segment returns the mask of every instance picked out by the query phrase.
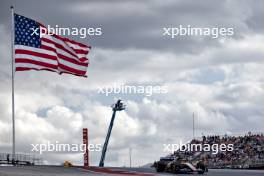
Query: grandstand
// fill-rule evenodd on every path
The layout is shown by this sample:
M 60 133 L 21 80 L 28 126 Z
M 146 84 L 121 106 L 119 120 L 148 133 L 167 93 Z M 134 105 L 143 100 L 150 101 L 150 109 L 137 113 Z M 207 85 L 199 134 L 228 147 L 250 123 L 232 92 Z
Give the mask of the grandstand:
M 264 169 L 264 134 L 254 134 L 248 133 L 247 135 L 241 136 L 226 136 L 222 137 L 218 136 L 203 136 L 202 139 L 193 139 L 189 144 L 211 144 L 209 145 L 218 144 L 233 144 L 234 148 L 233 151 L 219 151 L 216 155 L 212 152 L 204 151 L 182 151 L 178 150 L 173 153 L 168 157 L 181 158 L 186 159 L 191 162 L 197 162 L 203 160 L 209 168 L 221 168 L 244 169 Z

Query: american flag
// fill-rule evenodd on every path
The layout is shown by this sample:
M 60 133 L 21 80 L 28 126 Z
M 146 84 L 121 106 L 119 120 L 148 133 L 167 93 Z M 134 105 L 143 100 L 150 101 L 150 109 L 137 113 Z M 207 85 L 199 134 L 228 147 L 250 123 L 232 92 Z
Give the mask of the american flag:
M 48 32 L 45 26 L 38 22 L 20 15 L 14 13 L 15 31 L 14 45 L 15 53 L 15 71 L 40 70 L 46 70 L 56 72 L 60 74 L 63 73 L 67 73 L 79 76 L 86 76 L 87 68 L 89 63 L 87 56 L 91 47 L 89 46 L 61 36 L 56 34 L 52 34 Z M 38 34 L 33 32 L 37 28 Z M 40 31 L 45 32 L 44 34 L 40 35 Z

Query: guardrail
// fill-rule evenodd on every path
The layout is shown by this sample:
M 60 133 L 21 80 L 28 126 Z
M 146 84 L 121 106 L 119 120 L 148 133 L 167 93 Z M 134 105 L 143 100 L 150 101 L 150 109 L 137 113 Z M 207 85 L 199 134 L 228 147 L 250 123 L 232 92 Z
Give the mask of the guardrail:
M 25 154 L 17 154 L 13 155 L 8 153 L 0 153 L 0 164 L 4 164 L 21 165 L 42 165 L 43 163 L 42 159 L 34 156 L 35 155 Z

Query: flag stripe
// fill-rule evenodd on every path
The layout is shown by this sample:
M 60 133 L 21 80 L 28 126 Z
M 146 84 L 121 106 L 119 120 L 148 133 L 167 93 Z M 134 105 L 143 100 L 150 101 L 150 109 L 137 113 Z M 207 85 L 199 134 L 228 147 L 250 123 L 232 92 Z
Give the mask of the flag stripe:
M 71 50 L 70 52 L 70 48 L 65 46 L 62 45 L 64 44 L 60 44 L 54 41 L 47 38 L 42 38 L 42 41 L 52 44 L 57 48 L 58 48 L 65 51 L 66 52 L 76 58 L 78 58 L 77 55 L 75 55 Z
M 59 36 L 55 34 L 53 36 L 58 39 L 63 41 L 66 42 L 73 44 L 73 45 L 85 48 L 90 48 L 92 47 L 87 45 L 74 41 L 75 40 L 71 40 L 67 38 Z
M 27 65 L 28 66 L 21 67 L 17 66 L 16 69 L 16 71 L 25 71 L 34 70 L 39 71 L 43 70 L 48 71 L 57 72 L 57 70 L 54 70 L 46 68 L 40 68 L 30 67 Z
M 24 50 L 28 52 L 33 51 L 31 52 L 38 53 L 43 53 L 43 51 L 44 50 L 40 48 L 36 48 L 20 45 L 15 45 L 15 51 L 18 50 L 18 51 L 21 50 L 21 51 Z M 44 53 L 50 55 L 50 56 L 54 56 L 57 57 L 56 54 L 56 53 L 49 51 L 45 51 Z
M 64 60 L 59 60 L 58 64 L 59 62 L 59 64 L 74 68 L 74 69 L 82 71 L 85 71 L 88 65 L 86 66 L 82 66 L 74 64 L 70 62 L 68 62 Z
M 56 49 L 49 46 L 43 45 L 42 44 L 42 49 L 43 49 L 55 52 L 59 58 L 65 60 L 69 62 L 71 62 L 78 65 L 84 66 L 88 66 L 88 62 L 80 62 L 78 61 L 74 58 L 69 55 L 63 51 L 59 49 L 56 50 Z M 83 58 L 83 57 L 78 60 L 83 61 L 88 60 L 87 58 Z M 61 52 L 63 53 L 58 53 Z M 83 60 L 84 59 L 86 60 Z
M 38 65 L 31 63 L 16 63 L 16 71 L 20 71 L 24 68 L 28 68 L 38 70 L 46 69 L 56 71 L 57 73 L 57 69 L 48 68 L 44 66 Z M 17 69 L 18 68 L 20 69 Z
M 67 71 L 68 72 L 75 73 L 79 75 L 84 75 L 86 73 L 86 69 L 85 71 L 78 70 L 71 67 L 65 65 L 59 64 L 60 68 L 63 70 Z
M 66 56 L 58 53 L 57 55 L 59 55 L 57 56 L 63 60 L 76 64 L 76 65 L 85 66 L 87 67 L 88 65 L 88 63 L 83 63 L 76 61 L 76 60 Z
M 78 61 L 80 59 L 76 56 L 77 57 L 73 56 L 64 50 L 55 46 L 56 45 L 46 42 L 42 42 L 42 44 L 41 48 L 44 49 L 52 51 L 56 54 L 59 53 L 66 56 L 74 59 Z
M 48 54 L 36 52 L 27 50 L 17 49 L 15 50 L 15 54 L 28 54 L 34 56 L 41 57 L 52 60 L 57 60 L 56 56 L 53 56 Z
M 83 54 L 86 55 L 90 52 L 88 50 L 76 49 L 74 49 L 75 53 L 79 54 Z
M 29 63 L 45 67 L 55 69 L 57 69 L 57 65 L 50 64 L 48 63 L 35 60 L 24 58 L 16 58 L 15 61 L 17 63 Z
M 24 58 L 38 61 L 43 62 L 50 64 L 57 65 L 58 63 L 58 61 L 56 60 L 51 60 L 46 58 L 35 56 L 28 54 L 16 54 L 16 59 L 19 58 Z
M 64 56 L 72 58 L 76 60 L 78 62 L 74 62 L 77 64 L 82 62 L 79 62 L 79 60 L 82 61 L 88 60 L 87 59 L 86 57 L 88 53 L 86 55 L 84 54 L 72 54 L 75 52 L 69 47 L 65 48 L 65 44 L 61 43 L 62 42 L 58 43 L 58 41 L 51 40 L 46 38 L 45 39 L 44 37 L 43 42 L 44 40 L 43 45 L 49 45 L 49 46 L 54 48 L 55 47 L 60 50 L 56 50 L 59 51 L 64 55 Z
M 44 38 L 50 41 L 54 42 L 59 45 L 60 45 L 66 49 L 73 54 L 75 54 L 75 49 L 80 50 L 78 49 L 82 50 L 89 51 L 89 48 L 85 47 L 86 48 L 82 47 L 81 47 L 77 45 L 75 45 L 71 43 L 60 40 L 58 38 L 52 37 L 55 35 L 50 36 L 52 35 L 43 35 L 42 39 L 44 39 Z
M 75 45 L 69 42 L 66 42 L 67 44 L 68 45 L 72 48 L 78 50 L 78 49 L 88 51 L 91 49 L 86 47 L 81 47 L 77 45 Z
M 15 56 L 17 57 L 15 58 L 22 58 L 31 60 L 35 60 L 41 62 L 49 64 L 57 65 L 60 64 L 58 65 L 63 65 L 67 67 L 71 67 L 75 70 L 84 71 L 86 71 L 86 69 L 88 65 L 88 62 L 86 66 L 77 65 L 67 61 L 63 60 L 58 60 L 59 63 L 58 64 L 56 59 L 56 61 L 52 60 L 49 60 L 45 58 L 43 58 L 36 56 L 28 55 L 24 54 L 20 54 Z M 16 63 L 18 63 L 17 61 Z M 32 65 L 32 62 L 31 63 Z

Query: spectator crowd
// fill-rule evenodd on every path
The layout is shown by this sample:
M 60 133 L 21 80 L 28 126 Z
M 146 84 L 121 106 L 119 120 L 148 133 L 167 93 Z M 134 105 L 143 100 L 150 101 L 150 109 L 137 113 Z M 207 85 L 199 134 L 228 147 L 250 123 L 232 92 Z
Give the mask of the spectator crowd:
M 194 144 L 211 144 L 209 145 L 218 144 L 233 144 L 234 147 L 232 151 L 220 151 L 216 154 L 206 151 L 207 152 L 201 151 L 188 151 L 182 152 L 178 150 L 174 152 L 171 156 L 172 157 L 185 159 L 191 162 L 199 161 L 203 160 L 210 168 L 248 168 L 256 164 L 260 164 L 264 167 L 264 134 L 251 134 L 250 131 L 247 135 L 241 136 L 226 136 L 228 135 L 222 136 L 204 136 L 200 139 L 194 139 L 189 143 Z

